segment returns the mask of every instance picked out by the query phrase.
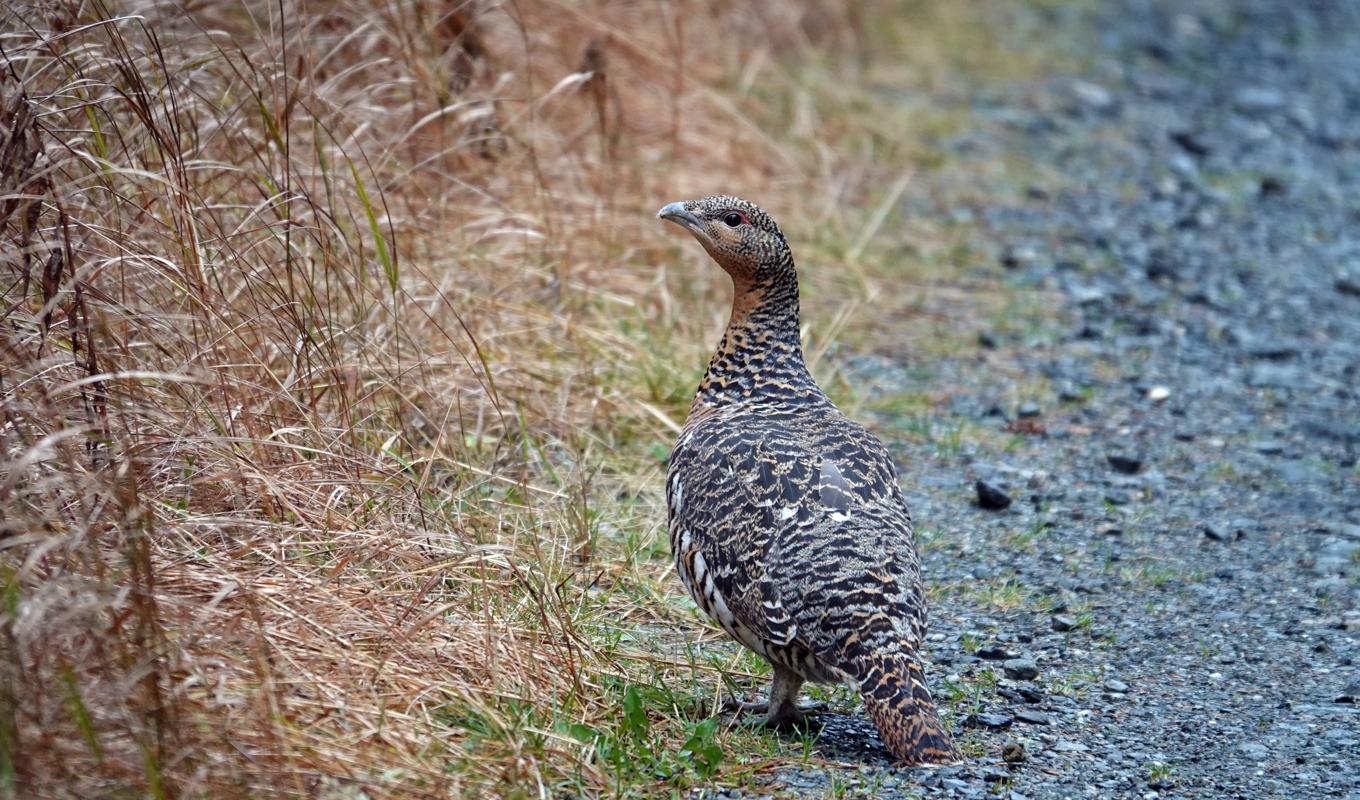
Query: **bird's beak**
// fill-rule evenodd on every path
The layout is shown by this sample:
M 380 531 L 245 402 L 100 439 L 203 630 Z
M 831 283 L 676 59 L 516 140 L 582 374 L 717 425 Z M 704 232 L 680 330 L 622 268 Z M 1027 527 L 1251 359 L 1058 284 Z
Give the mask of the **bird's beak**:
M 702 222 L 698 217 L 686 209 L 683 202 L 673 202 L 663 207 L 657 214 L 658 218 L 672 222 L 689 230 L 697 236 L 704 236 Z

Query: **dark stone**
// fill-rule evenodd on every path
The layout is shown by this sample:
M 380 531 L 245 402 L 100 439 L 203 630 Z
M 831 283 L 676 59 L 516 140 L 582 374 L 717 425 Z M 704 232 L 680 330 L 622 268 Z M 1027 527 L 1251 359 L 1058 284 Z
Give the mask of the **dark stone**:
M 1120 473 L 1132 475 L 1138 473 L 1141 469 L 1143 465 L 1143 460 L 1141 456 L 1131 453 L 1117 452 L 1107 453 L 1106 458 L 1111 467 Z
M 1336 278 L 1334 284 L 1334 288 L 1342 294 L 1351 296 L 1360 297 L 1360 278 L 1355 278 L 1345 276 Z
M 975 655 L 986 660 L 1003 660 L 1015 658 L 1016 654 L 999 644 L 990 644 L 979 648 L 975 651 Z
M 1004 510 L 1012 504 L 1012 498 L 1000 488 L 986 481 L 978 480 L 975 485 L 978 505 L 984 509 L 991 510 Z
M 1000 255 L 1000 262 L 1006 269 L 1016 269 L 1033 263 L 1038 255 L 1031 249 L 1026 247 L 1006 246 Z
M 1048 715 L 1042 712 L 1030 710 L 1023 710 L 1015 713 L 1015 719 L 1028 724 L 1039 725 L 1048 725 L 1052 724 L 1052 718 Z
M 1002 666 L 1007 677 L 1016 680 L 1032 680 L 1040 675 L 1037 664 L 1030 658 L 1015 658 L 1004 661 Z
M 1169 133 L 1169 138 L 1176 144 L 1192 156 L 1201 157 L 1207 156 L 1212 152 L 1212 148 L 1196 133 L 1188 130 L 1177 130 Z
M 1008 729 L 1012 726 L 1014 718 L 1009 715 L 998 713 L 973 713 L 966 716 L 963 722 L 965 728 L 981 728 L 989 730 L 1003 730 Z
M 1334 702 L 1345 704 L 1353 704 L 1360 705 L 1360 681 L 1349 685 L 1342 693 L 1335 698 Z
M 1039 406 L 1033 403 L 1024 403 L 1019 406 L 1017 410 L 1017 416 L 1021 418 L 1031 418 L 1038 417 L 1041 413 Z
M 1063 615 L 1053 615 L 1050 620 L 1050 624 L 1053 630 L 1059 632 L 1067 632 L 1077 629 L 1077 620 L 1071 616 Z
M 1267 175 L 1261 178 L 1259 184 L 1259 192 L 1261 196 L 1281 195 L 1285 193 L 1287 187 L 1284 181 L 1280 177 Z
M 1002 683 L 995 688 L 998 695 L 1012 701 L 1032 704 L 1042 702 L 1045 698 L 1043 691 L 1031 684 L 1024 684 Z
M 1263 360 L 1284 361 L 1296 358 L 1301 354 L 1298 347 L 1286 341 L 1256 341 L 1246 348 L 1247 355 L 1255 359 Z
M 1204 523 L 1203 530 L 1205 537 L 1215 541 L 1224 542 L 1230 542 L 1245 538 L 1247 528 L 1240 525 L 1241 520 L 1235 520 L 1231 523 L 1225 524 L 1210 522 Z
M 999 345 L 999 340 L 993 333 L 983 331 L 978 334 L 978 345 L 986 349 L 996 349 Z
M 1179 271 L 1175 262 L 1168 256 L 1162 253 L 1156 253 L 1150 259 L 1145 268 L 1145 273 L 1149 279 L 1154 280 L 1162 278 L 1174 281 L 1179 277 Z

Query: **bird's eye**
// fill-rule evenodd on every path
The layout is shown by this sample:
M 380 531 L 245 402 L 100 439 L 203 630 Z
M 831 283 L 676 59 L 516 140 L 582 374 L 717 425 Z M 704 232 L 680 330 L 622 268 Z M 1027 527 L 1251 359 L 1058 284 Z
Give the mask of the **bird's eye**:
M 730 227 L 734 228 L 747 221 L 745 215 L 735 211 L 729 211 L 723 218 L 724 223 Z

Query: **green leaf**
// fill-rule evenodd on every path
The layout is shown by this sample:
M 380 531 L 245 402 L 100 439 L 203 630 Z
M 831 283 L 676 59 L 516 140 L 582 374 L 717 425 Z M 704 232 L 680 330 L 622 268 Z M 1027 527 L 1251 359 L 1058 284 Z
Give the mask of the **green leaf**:
M 65 698 L 67 709 L 90 750 L 98 761 L 102 762 L 102 749 L 97 738 L 92 718 L 83 702 L 75 673 L 69 665 L 61 664 L 60 671 L 65 690 Z
M 589 744 L 594 742 L 601 738 L 600 732 L 596 729 L 582 723 L 573 723 L 568 726 L 568 731 L 569 735 L 581 742 Z
M 707 779 L 717 772 L 723 759 L 723 752 L 715 741 L 717 722 L 715 717 L 696 724 L 692 733 L 682 746 L 680 752 L 681 757 L 688 760 L 700 778 Z
M 625 692 L 623 700 L 624 719 L 623 724 L 623 729 L 626 734 L 641 738 L 647 734 L 649 729 L 649 720 L 643 702 L 641 693 L 636 686 L 630 685 Z
M 398 284 L 398 271 L 396 263 L 390 253 L 374 208 L 371 202 L 364 183 L 353 161 L 348 161 L 359 198 L 364 208 L 367 220 L 374 239 L 379 260 L 382 265 L 392 292 L 396 292 Z

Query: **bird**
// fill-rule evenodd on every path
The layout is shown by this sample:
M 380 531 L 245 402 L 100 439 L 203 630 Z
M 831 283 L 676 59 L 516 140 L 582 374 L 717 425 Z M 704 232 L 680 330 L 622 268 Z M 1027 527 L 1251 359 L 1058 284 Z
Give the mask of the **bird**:
M 765 725 L 781 730 L 807 724 L 796 700 L 803 683 L 846 683 L 859 689 L 869 717 L 896 763 L 914 765 L 952 763 L 958 755 L 928 691 L 922 654 L 927 622 L 925 597 L 913 525 L 893 460 L 879 438 L 842 413 L 815 381 L 806 364 L 800 337 L 799 286 L 791 247 L 775 220 L 757 205 L 734 196 L 719 195 L 665 205 L 656 216 L 686 229 L 731 279 L 734 289 L 730 320 L 702 378 L 668 462 L 666 484 L 668 534 L 679 579 L 693 601 L 729 635 L 771 663 L 773 674 L 768 703 L 746 704 L 751 711 L 766 710 Z

